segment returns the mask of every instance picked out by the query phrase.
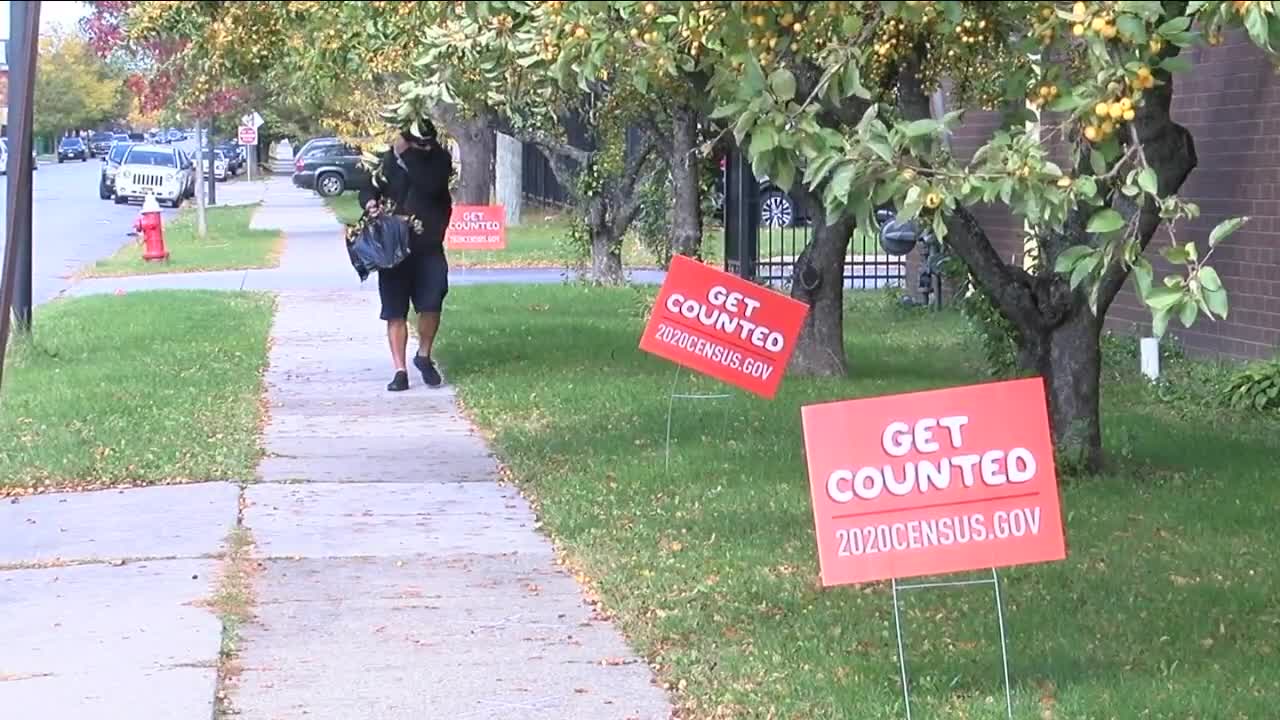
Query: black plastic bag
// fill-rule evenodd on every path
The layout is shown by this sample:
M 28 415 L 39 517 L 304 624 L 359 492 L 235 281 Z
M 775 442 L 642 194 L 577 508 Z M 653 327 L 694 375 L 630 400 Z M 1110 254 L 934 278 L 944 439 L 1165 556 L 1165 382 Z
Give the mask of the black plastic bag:
M 410 253 L 410 226 L 405 218 L 392 215 L 382 215 L 377 217 L 363 220 L 361 224 L 348 231 L 347 247 L 350 260 L 362 282 L 372 273 L 393 268 L 400 264 Z

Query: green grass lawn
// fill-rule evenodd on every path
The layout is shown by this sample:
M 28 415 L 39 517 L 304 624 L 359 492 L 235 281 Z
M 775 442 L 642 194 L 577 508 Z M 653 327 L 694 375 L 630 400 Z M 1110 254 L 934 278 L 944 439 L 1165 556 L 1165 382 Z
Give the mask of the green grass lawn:
M 866 294 L 853 301 L 846 321 L 851 372 L 849 380 L 787 380 L 774 402 L 736 394 L 732 400 L 677 403 L 671 472 L 664 473 L 663 444 L 673 366 L 637 351 L 644 299 L 637 291 L 552 287 L 469 287 L 454 296 L 439 355 L 466 408 L 492 438 L 520 486 L 533 498 L 548 530 L 639 649 L 660 668 L 688 719 L 902 718 L 892 609 L 886 585 L 820 589 L 800 425 L 801 404 L 970 383 L 985 377 L 958 316 L 897 308 L 881 294 Z M 1137 359 L 1131 355 L 1108 369 L 1104 432 L 1116 464 L 1105 477 L 1062 480 L 1070 556 L 1065 562 L 1002 571 L 1016 717 L 1061 720 L 1152 718 L 1271 718 L 1280 694 L 1280 583 L 1272 546 L 1280 497 L 1275 471 L 1280 424 L 1205 409 L 1190 376 L 1167 368 L 1193 395 L 1162 406 L 1135 377 Z M 920 718 L 1004 718 L 999 648 L 989 587 L 912 593 L 903 604 L 915 711 Z M 686 378 L 684 391 L 720 387 Z
M 129 242 L 112 256 L 96 263 L 85 270 L 83 277 L 105 277 L 163 273 L 245 269 L 277 267 L 283 247 L 283 236 L 277 230 L 249 230 L 249 223 L 258 205 L 207 208 L 208 235 L 201 240 L 196 233 L 196 210 L 191 207 L 183 208 L 173 220 L 166 222 L 164 229 L 165 243 L 170 255 L 168 262 L 147 262 L 142 259 L 143 246 L 138 242 Z
M 264 368 L 273 302 L 267 295 L 205 292 L 151 292 L 56 301 L 37 309 L 31 339 L 16 339 L 0 391 L 0 495 L 17 488 L 85 487 L 192 480 L 244 480 L 252 478 L 259 454 L 257 436 L 260 414 L 261 372 Z

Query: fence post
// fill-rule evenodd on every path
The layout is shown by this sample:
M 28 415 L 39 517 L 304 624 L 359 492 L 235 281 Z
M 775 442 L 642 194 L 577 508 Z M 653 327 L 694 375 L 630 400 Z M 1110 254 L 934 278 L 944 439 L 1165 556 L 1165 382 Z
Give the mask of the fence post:
M 725 270 L 749 280 L 754 280 L 756 276 L 758 255 L 760 212 L 759 184 L 753 173 L 748 160 L 739 148 L 735 146 L 726 157 L 725 174 L 724 223 L 725 229 Z

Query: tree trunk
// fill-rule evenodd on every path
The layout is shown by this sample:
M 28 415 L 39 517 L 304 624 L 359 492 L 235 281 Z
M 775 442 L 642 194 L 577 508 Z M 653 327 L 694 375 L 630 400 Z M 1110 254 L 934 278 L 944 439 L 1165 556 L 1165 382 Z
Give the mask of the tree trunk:
M 829 377 L 847 375 L 847 361 L 844 344 L 843 317 L 843 294 L 845 259 L 854 225 L 851 219 L 843 219 L 828 225 L 818 203 L 806 202 L 812 212 L 814 237 L 796 261 L 793 271 L 791 297 L 809 305 L 810 309 L 800 333 L 795 350 L 787 370 L 792 375 Z
M 457 121 L 450 130 L 458 146 L 461 163 L 461 170 L 456 195 L 460 204 L 473 205 L 486 205 L 490 203 L 494 180 L 494 166 L 496 151 L 496 135 L 485 118 L 474 118 Z
M 1071 468 L 1092 472 L 1101 469 L 1103 457 L 1102 453 L 1099 393 L 1100 387 L 1100 338 L 1101 322 L 1084 306 L 1076 305 L 1073 312 L 1060 324 L 1044 332 L 1037 333 L 1025 347 L 1039 349 L 1036 369 L 1045 381 L 1052 435 L 1057 456 Z
M 703 226 L 700 177 L 701 163 L 696 153 L 697 147 L 698 115 L 692 108 L 682 104 L 676 107 L 673 113 L 673 132 L 671 146 L 670 170 L 672 175 L 674 200 L 671 247 L 672 253 L 700 258 L 702 252 Z
M 610 227 L 606 226 L 600 227 L 591 227 L 591 264 L 590 279 L 594 284 L 613 286 L 622 285 L 624 281 L 620 248 Z

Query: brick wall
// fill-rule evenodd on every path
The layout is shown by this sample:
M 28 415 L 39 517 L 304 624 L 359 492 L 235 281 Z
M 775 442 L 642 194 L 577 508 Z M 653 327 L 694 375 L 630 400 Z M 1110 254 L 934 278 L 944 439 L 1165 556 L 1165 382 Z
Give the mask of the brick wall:
M 1199 163 L 1180 193 L 1201 206 L 1202 218 L 1179 226 L 1180 239 L 1205 238 L 1216 224 L 1229 216 L 1248 215 L 1253 219 L 1215 252 L 1213 261 L 1232 299 L 1229 319 L 1215 322 L 1202 317 L 1189 331 L 1173 320 L 1169 331 L 1191 352 L 1249 358 L 1273 356 L 1280 347 L 1280 80 L 1267 58 L 1243 37 L 1228 37 L 1221 46 L 1197 50 L 1189 55 L 1197 67 L 1191 74 L 1179 77 L 1175 88 L 1174 117 L 1195 136 Z M 1021 263 L 1021 224 L 1003 207 L 982 207 L 974 209 L 1004 259 Z M 1145 332 L 1150 328 L 1149 312 L 1127 288 L 1114 302 L 1108 317 L 1110 326 L 1119 330 Z M 968 115 L 952 139 L 956 154 L 966 158 L 988 138 L 997 121 L 995 114 L 976 113 Z M 1169 241 L 1162 231 L 1153 240 L 1148 255 L 1156 269 L 1157 279 L 1172 270 L 1157 253 Z

